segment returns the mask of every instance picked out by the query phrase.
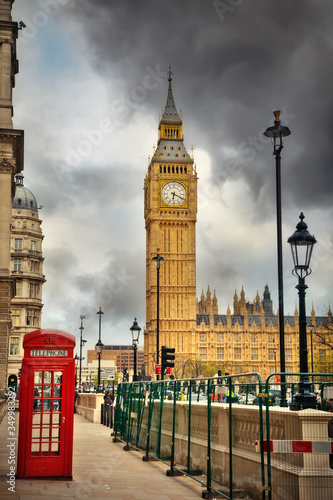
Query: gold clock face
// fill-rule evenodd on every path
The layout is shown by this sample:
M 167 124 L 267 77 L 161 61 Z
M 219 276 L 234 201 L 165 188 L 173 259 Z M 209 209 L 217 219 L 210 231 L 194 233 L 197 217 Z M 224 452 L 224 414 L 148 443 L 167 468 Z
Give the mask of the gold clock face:
M 179 206 L 183 204 L 186 200 L 187 196 L 186 188 L 182 184 L 178 182 L 168 182 L 163 186 L 162 191 L 162 198 L 165 203 L 170 206 Z

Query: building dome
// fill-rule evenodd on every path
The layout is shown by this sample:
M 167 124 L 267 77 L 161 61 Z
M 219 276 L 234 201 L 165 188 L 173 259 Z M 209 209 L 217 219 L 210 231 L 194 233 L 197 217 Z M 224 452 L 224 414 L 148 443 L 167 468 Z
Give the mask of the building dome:
M 38 212 L 37 203 L 35 196 L 33 195 L 31 191 L 24 187 L 23 182 L 23 174 L 17 174 L 15 182 L 15 194 L 12 203 L 12 208 L 19 209 L 26 209 Z

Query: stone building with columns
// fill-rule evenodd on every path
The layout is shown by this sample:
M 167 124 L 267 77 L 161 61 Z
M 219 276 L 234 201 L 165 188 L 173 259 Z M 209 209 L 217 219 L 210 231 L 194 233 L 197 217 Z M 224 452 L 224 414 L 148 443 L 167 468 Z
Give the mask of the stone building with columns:
M 15 293 L 15 282 L 10 273 L 10 240 L 12 217 L 12 200 L 15 190 L 14 176 L 23 170 L 23 156 L 24 134 L 22 130 L 14 130 L 12 121 L 13 113 L 12 92 L 15 85 L 15 76 L 18 72 L 18 62 L 16 56 L 16 40 L 18 36 L 18 24 L 12 21 L 11 11 L 13 0 L 0 0 L 0 124 L 0 398 L 5 395 L 7 384 L 7 362 L 9 338 L 11 333 L 11 317 L 10 310 L 11 300 Z
M 16 176 L 15 193 L 12 204 L 11 258 L 10 273 L 16 284 L 16 291 L 11 303 L 12 329 L 9 342 L 8 361 L 8 380 L 12 386 L 18 383 L 19 373 L 23 357 L 23 338 L 25 334 L 41 327 L 42 299 L 42 286 L 45 281 L 45 277 L 43 273 L 43 261 L 42 246 L 43 236 L 41 227 L 42 221 L 39 216 L 37 201 L 33 193 L 23 185 L 23 175 L 19 174 Z

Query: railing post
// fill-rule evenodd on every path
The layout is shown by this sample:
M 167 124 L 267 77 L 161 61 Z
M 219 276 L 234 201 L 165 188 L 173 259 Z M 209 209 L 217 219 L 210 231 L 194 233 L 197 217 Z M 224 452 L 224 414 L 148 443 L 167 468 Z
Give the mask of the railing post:
M 211 484 L 212 480 L 211 473 L 211 396 L 212 392 L 211 387 L 212 383 L 211 379 L 208 379 L 207 390 L 207 489 L 208 495 L 210 491 L 211 493 Z
M 232 499 L 233 497 L 233 478 L 232 449 L 232 392 L 233 394 L 232 387 L 232 379 L 230 375 L 228 380 L 229 386 L 229 498 Z
M 160 387 L 160 406 L 159 425 L 158 433 L 157 450 L 157 457 L 160 458 L 161 436 L 162 428 L 161 430 L 162 424 L 163 409 L 164 397 L 164 392 L 165 382 L 161 382 Z
M 152 402 L 153 398 L 152 384 L 150 381 L 149 388 L 149 401 L 148 414 L 147 431 L 146 450 L 146 454 L 143 458 L 143 461 L 147 461 L 149 458 L 149 454 L 150 434 L 151 429 L 152 411 L 153 406 Z

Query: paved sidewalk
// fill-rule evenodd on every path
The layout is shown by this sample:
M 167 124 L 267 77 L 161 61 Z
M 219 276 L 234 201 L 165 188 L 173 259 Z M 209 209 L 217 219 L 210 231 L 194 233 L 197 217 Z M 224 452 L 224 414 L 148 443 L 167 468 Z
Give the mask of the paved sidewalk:
M 73 481 L 45 480 L 15 480 L 15 493 L 8 491 L 8 487 L 6 474 L 9 474 L 7 439 L 7 417 L 0 425 L 0 499 L 17 500 L 32 500 L 42 498 L 49 500 L 58 500 L 63 497 L 67 500 L 78 499 L 83 500 L 87 498 L 121 500 L 200 500 L 203 487 L 195 481 L 187 477 L 166 477 L 167 466 L 159 462 L 143 462 L 141 453 L 134 451 L 123 451 L 123 443 L 113 443 L 110 429 L 98 424 L 93 424 L 75 413 L 74 438 L 73 475 Z

